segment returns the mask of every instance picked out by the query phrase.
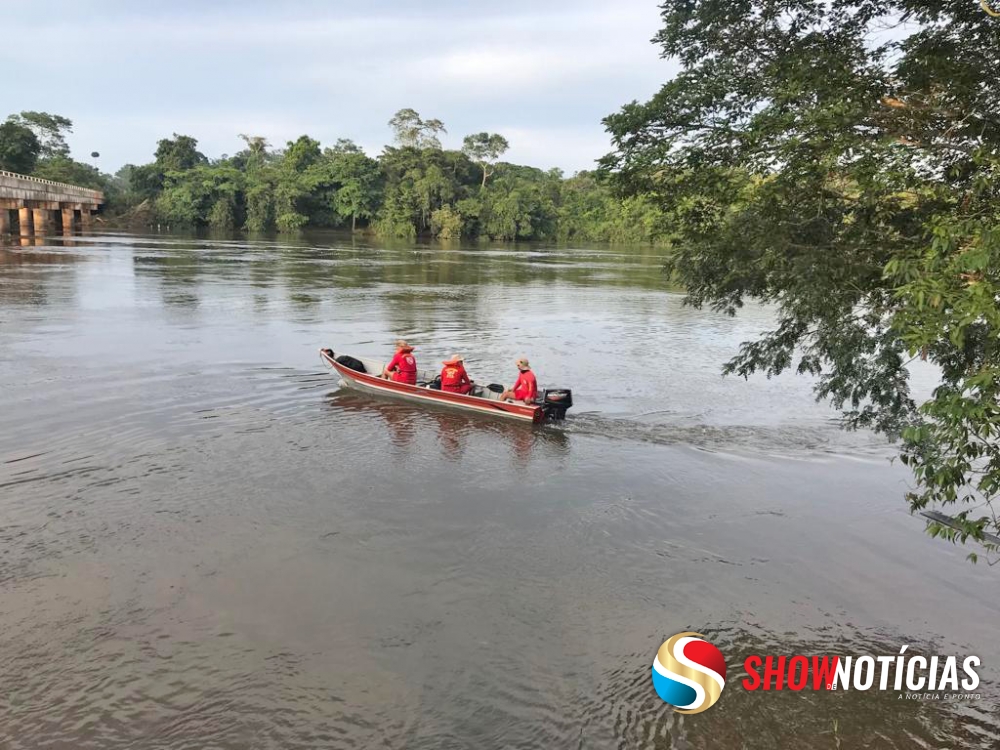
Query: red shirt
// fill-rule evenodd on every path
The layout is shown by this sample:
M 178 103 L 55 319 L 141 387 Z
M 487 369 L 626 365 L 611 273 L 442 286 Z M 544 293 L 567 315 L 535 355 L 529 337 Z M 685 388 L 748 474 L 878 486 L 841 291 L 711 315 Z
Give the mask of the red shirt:
M 411 351 L 398 350 L 388 365 L 386 369 L 391 372 L 393 381 L 415 385 L 417 378 L 417 367 L 415 359 Z
M 441 390 L 446 391 L 460 393 L 467 393 L 472 386 L 464 366 L 460 363 L 446 365 L 442 370 L 441 375 Z
M 531 370 L 520 372 L 518 379 L 514 386 L 513 393 L 515 399 L 523 401 L 533 401 L 537 396 L 537 382 L 535 376 Z

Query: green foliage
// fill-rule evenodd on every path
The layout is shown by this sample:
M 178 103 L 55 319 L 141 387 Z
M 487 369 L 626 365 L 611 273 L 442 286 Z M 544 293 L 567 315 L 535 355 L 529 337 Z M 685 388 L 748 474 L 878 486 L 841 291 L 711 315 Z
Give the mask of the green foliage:
M 117 199 L 120 204 L 114 207 L 127 210 L 146 202 L 159 206 L 163 212 L 155 218 L 169 225 L 184 226 L 198 226 L 205 223 L 203 214 L 191 214 L 201 202 L 197 201 L 188 206 L 183 199 L 180 192 L 163 197 L 162 193 L 166 191 L 177 191 L 184 172 L 209 162 L 197 149 L 197 140 L 192 137 L 174 133 L 173 139 L 163 139 L 158 142 L 154 162 L 146 165 L 126 165 L 117 175 Z M 193 195 L 199 193 L 199 188 L 193 187 L 189 192 Z M 172 174 L 171 180 L 167 179 L 168 172 Z
M 0 169 L 21 174 L 32 174 L 41 151 L 41 145 L 37 137 L 32 130 L 16 121 L 12 117 L 0 124 Z
M 431 231 L 434 236 L 443 239 L 456 239 L 462 237 L 463 222 L 463 218 L 460 212 L 450 205 L 445 205 L 434 211 L 431 216 Z
M 243 226 L 246 230 L 253 232 L 267 231 L 274 226 L 275 209 L 274 202 L 274 184 L 276 179 L 273 164 L 275 160 L 274 156 L 268 152 L 270 145 L 264 137 L 241 134 L 240 138 L 247 143 L 247 148 L 235 156 L 231 161 L 233 166 L 243 171 L 245 179 L 245 218 Z
M 72 122 L 64 117 L 43 112 L 24 111 L 19 114 L 10 115 L 0 126 L 0 168 L 45 179 L 101 190 L 105 193 L 106 198 L 110 203 L 119 200 L 121 192 L 119 186 L 109 176 L 101 174 L 94 166 L 72 160 L 65 137 L 72 129 Z
M 582 172 L 563 182 L 561 193 L 562 200 L 558 213 L 558 234 L 561 241 L 594 240 L 623 244 L 632 243 L 651 243 L 664 240 L 667 232 L 659 205 L 651 196 L 644 194 L 633 195 L 622 198 L 614 195 L 605 183 L 594 173 Z
M 558 194 L 558 186 L 547 173 L 532 168 L 507 165 L 496 179 L 485 190 L 482 197 L 482 207 L 479 212 L 480 233 L 492 239 L 509 240 L 536 240 L 555 236 Z
M 12 115 L 7 119 L 31 130 L 37 138 L 40 145 L 40 156 L 44 158 L 62 157 L 68 158 L 70 150 L 65 138 L 67 133 L 72 132 L 72 121 L 64 117 L 43 112 L 24 111 L 17 115 Z
M 291 210 L 279 214 L 276 220 L 276 224 L 279 231 L 296 231 L 307 225 L 309 220 L 306 215 Z
M 128 205 L 132 206 L 147 201 L 153 201 L 163 188 L 163 172 L 154 164 L 150 164 L 138 166 L 127 164 L 117 174 L 124 184 L 124 191 Z
M 325 173 L 322 168 L 318 168 L 322 155 L 319 142 L 303 134 L 295 142 L 289 142 L 282 158 L 274 164 L 275 188 L 276 227 L 281 231 L 295 231 L 309 223 L 309 217 L 317 212 L 317 193 L 320 187 L 324 185 Z
M 236 220 L 236 196 L 243 190 L 244 179 L 241 172 L 230 166 L 203 164 L 188 170 L 168 172 L 165 176 L 164 188 L 156 200 L 157 217 L 168 226 L 192 228 L 208 224 L 214 227 L 223 228 L 234 225 Z
M 352 142 L 341 139 L 326 155 L 329 162 L 329 170 L 332 183 L 337 186 L 333 196 L 333 207 L 338 217 L 345 219 L 350 219 L 352 232 L 357 226 L 357 218 L 368 219 L 373 216 L 379 205 L 382 189 L 382 177 L 378 162 L 368 156 Z
M 482 132 L 464 137 L 462 151 L 472 160 L 481 166 L 483 171 L 482 186 L 485 187 L 487 179 L 493 172 L 491 165 L 504 153 L 509 149 L 509 142 L 501 135 Z
M 395 113 L 388 123 L 394 132 L 394 138 L 399 146 L 422 149 L 432 148 L 441 149 L 439 134 L 447 132 L 442 122 L 436 119 L 423 120 L 415 110 L 406 107 Z
M 214 229 L 227 230 L 235 229 L 236 223 L 236 207 L 234 197 L 227 195 L 222 195 L 217 198 L 210 211 L 208 218 L 208 225 Z
M 207 163 L 206 157 L 197 150 L 197 140 L 190 136 L 174 134 L 174 138 L 170 139 L 163 139 L 159 141 L 155 153 L 155 164 L 163 173 L 171 171 L 176 172 L 191 169 L 198 165 Z
M 246 194 L 246 218 L 244 224 L 244 228 L 252 232 L 264 232 L 274 226 L 274 219 L 275 211 L 272 186 L 266 179 L 259 175 L 254 179 L 248 178 L 248 186 Z
M 601 164 L 623 194 L 655 198 L 673 242 L 669 269 L 688 290 L 688 302 L 734 314 L 748 299 L 773 304 L 778 313 L 777 329 L 744 346 L 726 370 L 745 376 L 760 370 L 770 375 L 792 368 L 818 378 L 817 394 L 843 409 L 847 427 L 867 426 L 902 439 L 901 454 L 919 484 L 908 496 L 911 510 L 960 502 L 959 529 L 950 538 L 979 540 L 999 526 L 988 505 L 1000 486 L 998 386 L 998 271 L 1000 267 L 1000 122 L 995 117 L 1000 101 L 996 72 L 982 61 L 1000 58 L 1000 38 L 995 21 L 970 2 L 843 0 L 698 0 L 665 3 L 659 43 L 683 68 L 647 104 L 633 102 L 605 120 L 617 148 Z M 918 407 L 909 392 L 907 364 L 918 355 L 938 366 L 942 379 L 931 400 Z
M 370 157 L 354 142 L 342 138 L 327 148 L 305 134 L 276 151 L 262 135 L 240 134 L 245 147 L 233 156 L 211 161 L 200 152 L 195 137 L 178 134 L 158 141 L 153 162 L 124 166 L 113 178 L 60 153 L 59 137 L 72 126 L 67 119 L 44 113 L 21 113 L 0 126 L 0 165 L 9 163 L 54 180 L 102 189 L 109 201 L 108 209 L 133 224 L 183 228 L 243 229 L 251 232 L 294 231 L 307 227 L 366 229 L 383 236 L 409 238 L 424 235 L 464 239 L 653 242 L 662 217 L 655 203 L 646 197 L 615 197 L 606 185 L 586 172 L 566 181 L 561 173 L 496 162 L 509 146 L 501 134 L 478 133 L 465 137 L 462 151 L 442 150 L 439 136 L 446 131 L 440 120 L 425 120 L 412 109 L 399 110 L 391 121 L 398 146 L 387 146 L 378 158 Z M 26 120 L 45 135 L 49 155 L 37 160 L 43 148 Z
M 382 209 L 379 213 L 379 231 L 396 236 L 411 236 L 428 230 L 431 213 L 465 194 L 470 178 L 475 181 L 475 166 L 461 153 L 411 147 L 395 148 L 387 147 L 380 160 L 384 176 L 384 196 Z
M 107 190 L 108 182 L 105 176 L 94 166 L 75 161 L 67 156 L 58 156 L 40 160 L 32 175 L 37 177 L 84 187 L 102 190 Z

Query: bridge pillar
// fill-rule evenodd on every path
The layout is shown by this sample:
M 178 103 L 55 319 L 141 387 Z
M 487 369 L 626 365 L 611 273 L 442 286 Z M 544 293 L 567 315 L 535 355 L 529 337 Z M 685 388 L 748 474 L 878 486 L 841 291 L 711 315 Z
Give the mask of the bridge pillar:
M 10 210 L 6 208 L 0 208 L 0 235 L 5 235 L 10 233 Z
M 0 210 L 19 210 L 19 224 L 20 234 L 25 237 L 50 233 L 55 229 L 56 213 L 68 207 L 78 211 L 86 207 L 81 223 L 89 228 L 91 224 L 91 212 L 97 210 L 104 202 L 104 196 L 100 191 L 0 170 Z M 63 212 L 63 223 L 75 230 L 77 221 L 65 222 L 67 215 Z M 9 228 L 9 216 L 5 216 L 8 220 L 3 223 Z
M 62 234 L 72 234 L 75 222 L 74 208 L 61 208 L 62 224 Z
M 19 234 L 23 237 L 29 237 L 33 232 L 32 209 L 24 207 L 18 209 L 19 219 Z
M 91 231 L 93 227 L 92 214 L 92 210 L 91 206 L 84 204 L 81 210 L 81 226 L 83 231 L 87 232 Z
M 51 229 L 51 213 L 48 209 L 38 208 L 33 208 L 34 231 L 35 235 L 42 235 L 49 234 Z

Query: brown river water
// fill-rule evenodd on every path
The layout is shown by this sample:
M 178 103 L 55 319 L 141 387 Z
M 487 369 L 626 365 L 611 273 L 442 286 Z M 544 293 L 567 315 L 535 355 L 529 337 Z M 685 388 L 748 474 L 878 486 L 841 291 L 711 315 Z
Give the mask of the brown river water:
M 686 308 L 664 280 L 659 252 L 650 249 L 388 245 L 330 235 L 262 241 L 111 234 L 0 248 L 0 749 L 577 748 L 1000 748 L 1000 608 L 996 568 L 966 563 L 964 549 L 927 537 L 902 500 L 910 479 L 885 442 L 867 433 L 843 433 L 802 377 L 723 379 L 720 364 L 771 322 L 767 310 L 748 309 L 735 319 Z M 461 351 L 474 379 L 510 382 L 516 355 L 529 355 L 542 385 L 572 387 L 576 403 L 564 425 L 539 428 L 344 392 L 318 359 L 317 347 L 384 358 L 397 334 L 410 339 L 424 368 Z M 901 691 L 748 692 L 740 686 L 748 654 L 896 655 L 905 644 L 915 653 L 980 656 L 982 682 L 972 699 L 911 700 Z M 717 705 L 698 715 L 678 715 L 653 692 L 650 664 L 664 639 L 687 630 L 703 633 L 726 657 L 730 679 Z

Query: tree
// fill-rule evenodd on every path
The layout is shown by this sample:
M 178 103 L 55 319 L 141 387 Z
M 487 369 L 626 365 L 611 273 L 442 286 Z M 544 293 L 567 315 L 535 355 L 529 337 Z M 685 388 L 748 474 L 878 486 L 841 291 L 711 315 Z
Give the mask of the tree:
M 250 153 L 261 156 L 266 155 L 268 149 L 270 145 L 265 136 L 253 136 L 240 133 L 239 137 L 247 144 L 247 148 Z
M 252 171 L 262 166 L 267 160 L 269 156 L 268 149 L 270 148 L 270 144 L 264 136 L 252 136 L 245 134 L 240 134 L 239 137 L 247 144 L 247 148 L 238 155 L 243 167 L 248 171 Z
M 172 139 L 163 139 L 158 142 L 155 154 L 156 165 L 164 172 L 187 170 L 208 162 L 207 158 L 197 150 L 197 141 L 194 137 L 174 133 Z
M 163 172 L 154 164 L 147 164 L 138 166 L 127 164 L 120 170 L 119 174 L 126 186 L 126 192 L 132 196 L 131 202 L 137 204 L 147 200 L 153 200 L 163 187 Z
M 408 108 L 398 110 L 388 123 L 393 130 L 396 142 L 403 147 L 412 147 L 422 149 L 432 148 L 437 149 L 442 148 L 438 135 L 447 132 L 442 122 L 436 119 L 423 120 L 415 110 Z
M 230 229 L 236 225 L 237 199 L 243 188 L 243 173 L 228 164 L 199 164 L 191 169 L 173 171 L 166 174 L 164 188 L 156 200 L 156 214 L 161 221 L 172 226 L 193 228 L 207 225 L 217 229 Z
M 539 240 L 556 235 L 556 203 L 559 182 L 553 182 L 552 177 L 541 170 L 527 167 L 515 167 L 511 164 L 490 186 L 488 190 L 479 192 L 482 197 L 482 207 L 479 213 L 480 231 L 483 236 L 500 240 Z
M 363 153 L 363 149 L 350 139 L 338 138 L 334 146 L 328 149 L 329 153 L 335 156 L 345 154 L 352 154 Z
M 463 226 L 463 218 L 460 211 L 450 205 L 446 204 L 432 213 L 430 219 L 431 234 L 443 240 L 457 239 L 461 237 Z
M 653 197 L 643 194 L 621 198 L 615 195 L 606 183 L 592 172 L 582 171 L 570 178 L 560 182 L 560 201 L 558 209 L 558 237 L 562 241 L 585 240 L 596 240 L 616 243 L 649 244 L 664 234 L 665 228 L 662 224 L 662 214 Z
M 293 230 L 302 227 L 365 227 L 383 235 L 410 237 L 424 234 L 505 239 L 645 239 L 659 214 L 650 198 L 618 200 L 603 183 L 574 186 L 557 170 L 549 172 L 508 164 L 495 175 L 493 165 L 508 144 L 501 136 L 484 133 L 467 137 L 465 151 L 443 150 L 437 136 L 445 130 L 439 120 L 423 120 L 414 110 L 401 110 L 394 119 L 400 147 L 388 146 L 377 159 L 371 158 L 354 142 L 342 138 L 322 151 L 319 142 L 304 135 L 275 151 L 262 135 L 239 134 L 246 146 L 233 156 L 209 160 L 199 150 L 196 138 L 178 133 L 157 143 L 154 162 L 125 166 L 113 177 L 99 173 L 96 167 L 59 154 L 25 162 L 22 155 L 41 152 L 37 137 L 18 114 L 0 132 L 0 165 L 12 165 L 21 157 L 18 169 L 62 181 L 99 188 L 132 222 L 182 227 L 242 228 L 250 231 Z M 58 134 L 68 119 L 46 115 Z M 45 125 L 44 118 L 35 117 L 35 125 Z
M 350 218 L 352 231 L 356 231 L 358 218 L 371 218 L 377 209 L 381 191 L 381 175 L 378 162 L 368 156 L 352 142 L 341 139 L 329 152 L 332 178 L 337 187 L 334 199 L 334 209 L 341 216 Z
M 951 530 L 932 522 L 928 531 L 964 541 L 1000 529 L 989 505 L 1000 489 L 1000 312 L 1000 120 L 1000 92 L 994 67 L 982 61 L 1000 59 L 997 23 L 974 4 L 955 0 L 680 0 L 663 4 L 664 28 L 655 39 L 682 68 L 647 104 L 633 102 L 605 120 L 616 150 L 601 161 L 624 194 L 653 194 L 667 215 L 675 238 L 669 268 L 688 291 L 688 302 L 734 314 L 748 299 L 772 304 L 778 316 L 774 331 L 744 345 L 725 371 L 746 376 L 758 370 L 771 375 L 792 368 L 817 377 L 817 394 L 843 409 L 846 427 L 866 426 L 902 440 L 901 458 L 913 471 L 918 486 L 907 496 L 912 511 L 958 503 L 961 508 Z M 942 380 L 929 401 L 918 407 L 910 393 L 908 364 L 918 356 L 939 366 Z
M 41 145 L 33 131 L 10 117 L 8 120 L 0 124 L 0 169 L 23 174 L 31 174 L 35 168 L 41 149 Z
M 274 157 L 269 151 L 270 144 L 265 137 L 240 134 L 239 136 L 248 146 L 233 158 L 233 165 L 242 169 L 245 175 L 245 203 L 246 207 L 244 229 L 254 232 L 266 231 L 271 228 L 274 220 L 274 186 L 275 178 L 274 171 L 270 164 Z
M 481 186 L 485 187 L 487 179 L 493 172 L 491 166 L 509 147 L 509 142 L 501 135 L 481 132 L 464 137 L 462 151 L 471 159 L 482 167 L 483 173 Z
M 91 165 L 75 161 L 65 156 L 57 156 L 40 161 L 34 172 L 34 176 L 83 187 L 105 190 L 107 186 L 107 181 L 97 168 Z
M 277 208 L 276 224 L 281 231 L 297 230 L 307 224 L 313 211 L 310 199 L 323 180 L 324 175 L 322 170 L 313 169 L 320 162 L 322 155 L 319 142 L 303 134 L 295 142 L 288 141 L 282 160 L 277 166 L 277 181 L 275 193 Z
M 59 156 L 68 157 L 70 152 L 66 139 L 66 134 L 72 131 L 72 121 L 64 117 L 43 112 L 24 111 L 17 115 L 13 115 L 8 119 L 28 128 L 34 133 L 40 144 L 40 156 L 45 159 Z

